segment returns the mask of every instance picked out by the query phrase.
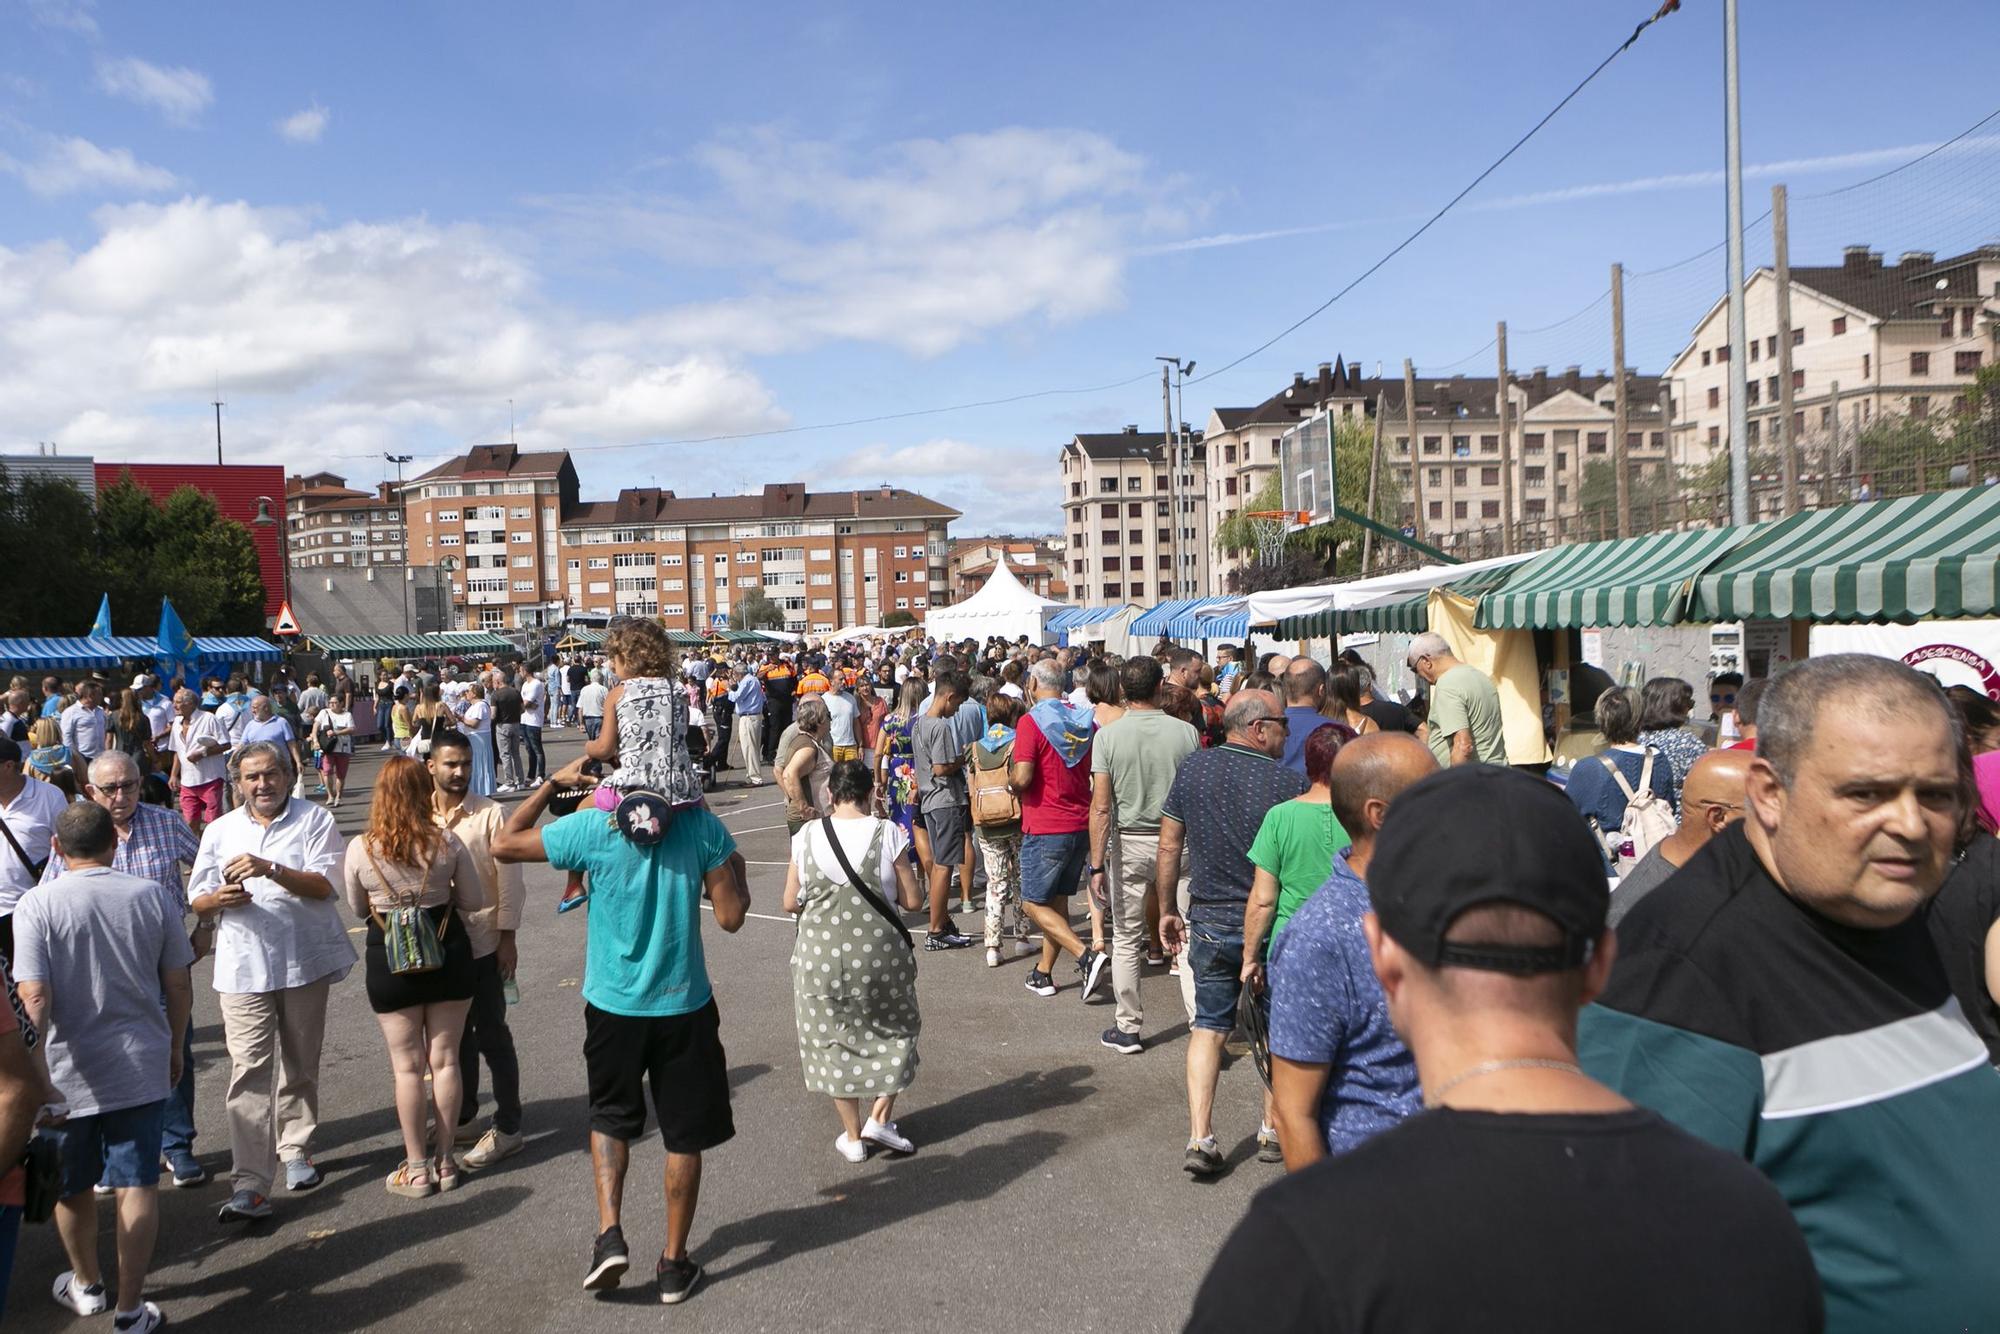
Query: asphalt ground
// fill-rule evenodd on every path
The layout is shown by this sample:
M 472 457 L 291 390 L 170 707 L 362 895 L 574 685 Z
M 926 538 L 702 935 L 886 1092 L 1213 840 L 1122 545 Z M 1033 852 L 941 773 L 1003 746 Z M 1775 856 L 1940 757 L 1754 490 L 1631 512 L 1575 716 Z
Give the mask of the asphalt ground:
M 625 1330 L 671 1325 L 692 1330 L 1177 1330 L 1211 1258 L 1256 1191 L 1283 1170 L 1253 1160 L 1261 1089 L 1247 1059 L 1223 1070 L 1215 1122 L 1232 1170 L 1209 1182 L 1183 1174 L 1185 1025 L 1176 978 L 1148 969 L 1146 1051 L 1121 1057 L 1098 1044 L 1112 1017 L 1109 982 L 1085 1005 L 1068 961 L 1058 964 L 1059 995 L 1039 999 L 1021 985 L 1031 959 L 985 968 L 981 948 L 918 955 L 922 1065 L 895 1113 L 917 1154 L 850 1165 L 832 1149 L 839 1126 L 829 1100 L 803 1088 L 788 964 L 795 931 L 781 906 L 787 840 L 776 788 L 738 786 L 732 770 L 712 800 L 751 866 L 752 916 L 733 937 L 707 923 L 706 949 L 730 1065 L 737 1137 L 708 1156 L 690 1250 L 707 1274 L 690 1302 L 659 1306 L 650 1279 L 665 1227 L 658 1138 L 635 1143 L 623 1217 L 634 1263 L 620 1291 L 597 1298 L 580 1290 L 594 1230 L 581 1033 L 585 914 L 554 914 L 564 877 L 546 867 L 528 867 L 529 909 L 519 936 L 521 1002 L 510 1013 L 523 1068 L 526 1150 L 449 1194 L 415 1202 L 387 1194 L 382 1181 L 401 1159 L 385 1047 L 356 969 L 332 994 L 321 1076 L 321 1122 L 313 1153 L 327 1180 L 308 1194 L 276 1193 L 272 1220 L 224 1228 L 213 1215 L 228 1193 L 224 1093 L 229 1071 L 207 962 L 196 970 L 197 1152 L 215 1176 L 199 1189 L 161 1188 L 162 1229 L 147 1291 L 177 1327 L 214 1330 L 384 1331 Z M 50 1284 L 67 1265 L 52 1225 L 23 1227 L 4 1327 L 29 1334 L 111 1324 L 109 1315 L 83 1322 L 50 1300 Z M 357 754 L 339 821 L 350 837 L 361 827 L 379 753 Z M 547 732 L 552 766 L 578 753 L 579 732 Z M 100 1248 L 108 1272 L 113 1265 L 112 1206 L 100 1203 Z

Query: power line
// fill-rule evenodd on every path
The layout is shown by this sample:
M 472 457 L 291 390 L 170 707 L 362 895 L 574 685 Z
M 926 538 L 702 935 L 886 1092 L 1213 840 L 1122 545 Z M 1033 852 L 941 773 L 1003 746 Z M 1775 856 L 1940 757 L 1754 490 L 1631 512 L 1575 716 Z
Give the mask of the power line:
M 1631 47 L 1648 27 L 1679 8 L 1679 0 L 1667 0 L 1652 16 L 1639 24 L 1622 44 L 1608 55 L 1535 124 L 1423 223 L 1347 284 L 1310 312 L 1249 352 L 1192 382 L 1197 383 L 1222 373 L 1266 350 L 1322 314 L 1378 271 L 1428 231 L 1525 145 L 1607 68 L 1618 56 Z

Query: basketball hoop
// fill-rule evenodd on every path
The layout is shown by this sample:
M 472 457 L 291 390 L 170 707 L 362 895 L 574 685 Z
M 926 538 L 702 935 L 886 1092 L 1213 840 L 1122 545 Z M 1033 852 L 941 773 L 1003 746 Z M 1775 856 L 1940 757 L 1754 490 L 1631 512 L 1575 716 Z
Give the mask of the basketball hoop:
M 1304 511 L 1280 510 L 1246 511 L 1243 516 L 1248 523 L 1259 552 L 1260 563 L 1266 567 L 1275 566 L 1282 556 L 1285 540 L 1294 526 L 1301 526 L 1308 522 L 1310 515 Z

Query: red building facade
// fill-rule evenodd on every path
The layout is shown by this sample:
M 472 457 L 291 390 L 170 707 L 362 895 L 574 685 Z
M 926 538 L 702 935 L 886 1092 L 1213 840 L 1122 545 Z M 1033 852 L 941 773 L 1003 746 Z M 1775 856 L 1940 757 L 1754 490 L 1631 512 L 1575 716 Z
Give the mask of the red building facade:
M 95 465 L 95 483 L 100 492 L 128 473 L 135 483 L 162 502 L 181 486 L 192 486 L 213 498 L 220 515 L 245 525 L 256 548 L 265 595 L 264 611 L 267 624 L 274 621 L 288 593 L 284 537 L 285 470 L 282 466 L 124 463 L 98 461 Z M 270 522 L 257 524 L 262 500 L 261 512 Z

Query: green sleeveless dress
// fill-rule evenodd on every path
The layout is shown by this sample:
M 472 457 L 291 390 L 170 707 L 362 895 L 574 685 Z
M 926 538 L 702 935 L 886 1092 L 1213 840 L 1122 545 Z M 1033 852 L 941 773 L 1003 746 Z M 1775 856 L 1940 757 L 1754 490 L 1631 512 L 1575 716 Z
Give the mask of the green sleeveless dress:
M 873 1098 L 901 1091 L 912 1081 L 918 1062 L 916 1042 L 920 1027 L 915 986 L 915 956 L 893 928 L 841 871 L 837 859 L 826 867 L 815 854 L 803 869 L 793 966 L 795 1011 L 807 1089 L 842 1098 Z M 893 903 L 894 889 L 877 884 L 886 823 L 877 820 L 865 853 L 849 857 L 864 885 L 886 905 Z M 810 825 L 802 834 L 815 844 Z

